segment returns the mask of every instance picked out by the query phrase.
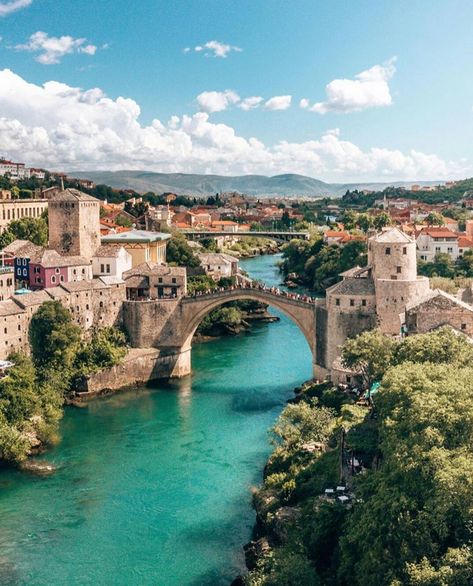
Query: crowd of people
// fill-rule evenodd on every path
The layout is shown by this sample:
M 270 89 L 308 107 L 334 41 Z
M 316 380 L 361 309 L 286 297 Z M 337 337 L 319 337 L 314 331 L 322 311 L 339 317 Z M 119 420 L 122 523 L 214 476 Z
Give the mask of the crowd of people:
M 237 290 L 254 289 L 274 295 L 302 302 L 316 304 L 316 298 L 304 294 L 289 292 L 276 287 L 269 287 L 264 284 L 257 281 L 252 281 L 248 279 L 242 282 L 224 287 L 218 287 L 214 289 L 208 289 L 204 291 L 197 291 L 190 295 L 187 295 L 193 298 L 229 291 Z

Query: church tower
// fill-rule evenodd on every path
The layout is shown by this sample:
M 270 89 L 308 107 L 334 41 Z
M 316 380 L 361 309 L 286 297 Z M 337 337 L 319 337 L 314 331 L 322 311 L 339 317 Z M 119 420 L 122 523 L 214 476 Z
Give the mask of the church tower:
M 81 256 L 89 259 L 93 256 L 100 245 L 100 202 L 95 198 L 76 189 L 68 188 L 61 191 L 50 199 L 48 203 L 49 246 L 60 254 L 68 256 Z

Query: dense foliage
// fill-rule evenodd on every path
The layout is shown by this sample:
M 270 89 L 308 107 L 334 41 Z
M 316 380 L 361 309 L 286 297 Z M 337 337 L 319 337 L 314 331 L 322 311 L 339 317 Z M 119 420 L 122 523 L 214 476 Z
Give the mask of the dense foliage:
M 168 263 L 173 266 L 181 266 L 191 268 L 195 268 L 200 266 L 200 260 L 194 253 L 192 249 L 189 245 L 184 235 L 179 233 L 174 233 L 168 242 L 166 255 Z
M 20 462 L 26 459 L 31 450 L 38 445 L 53 442 L 56 438 L 58 421 L 61 419 L 63 398 L 61 386 L 56 386 L 53 379 L 39 376 L 30 358 L 22 354 L 16 353 L 10 357 L 15 365 L 8 370 L 8 375 L 0 380 L 0 456 L 1 460 L 13 462 Z
M 418 261 L 418 273 L 425 276 L 432 277 L 454 278 L 459 277 L 473 277 L 473 250 L 468 248 L 461 257 L 459 257 L 455 262 L 448 253 L 437 253 L 432 262 Z
M 46 246 L 48 243 L 48 231 L 47 214 L 43 214 L 40 218 L 23 218 L 18 220 L 14 220 L 9 224 L 7 229 L 0 236 L 0 249 L 8 245 L 16 239 L 24 240 L 28 240 L 39 246 Z
M 359 240 L 352 240 L 341 246 L 325 244 L 320 237 L 312 241 L 293 240 L 283 247 L 283 260 L 281 268 L 285 275 L 295 273 L 303 284 L 317 291 L 323 291 L 339 280 L 339 274 L 357 265 L 365 267 L 367 260 L 367 251 L 366 242 Z
M 380 391 L 373 396 L 374 408 L 355 406 L 350 395 L 323 385 L 314 385 L 306 389 L 301 402 L 287 407 L 274 431 L 277 445 L 268 465 L 264 484 L 254 499 L 270 543 L 270 551 L 263 555 L 247 579 L 248 584 L 254 586 L 311 584 L 353 586 L 466 586 L 473 583 L 472 527 L 473 523 L 473 371 L 473 348 L 466 337 L 456 334 L 448 327 L 432 332 L 384 344 L 379 333 L 363 334 L 358 340 L 345 344 L 344 355 L 382 379 Z M 325 488 L 341 481 L 341 475 L 354 494 L 351 506 L 323 497 Z M 340 450 L 343 446 L 364 461 L 366 472 L 354 477 L 340 467 Z M 304 580 L 300 582 L 292 570 L 299 567 Z M 381 368 L 380 349 L 385 363 Z
M 62 414 L 62 406 L 66 395 L 79 378 L 101 369 L 115 365 L 122 360 L 126 353 L 126 341 L 123 333 L 113 327 L 95 330 L 89 340 L 83 340 L 78 326 L 74 324 L 69 311 L 58 302 L 52 301 L 43 304 L 33 317 L 30 326 L 31 358 L 20 353 L 13 354 L 10 358 L 14 365 L 0 381 L 0 460 L 17 463 L 26 459 L 33 448 L 54 441 L 57 434 L 57 426 Z

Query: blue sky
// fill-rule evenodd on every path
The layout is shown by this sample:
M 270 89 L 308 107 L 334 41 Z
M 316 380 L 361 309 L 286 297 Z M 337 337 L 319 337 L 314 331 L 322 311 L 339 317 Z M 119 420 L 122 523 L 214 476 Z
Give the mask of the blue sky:
M 103 0 L 94 3 L 87 0 L 0 0 L 0 129 L 0 153 L 29 162 L 70 169 L 140 168 L 165 171 L 275 174 L 298 171 L 327 180 L 432 179 L 473 175 L 473 3 L 469 0 L 393 0 L 389 1 L 341 0 L 163 0 L 145 1 Z M 245 109 L 245 98 L 261 98 L 254 108 Z M 42 84 L 53 81 L 63 85 L 50 87 Z M 99 87 L 100 93 L 85 93 Z M 123 103 L 118 97 L 134 100 Z

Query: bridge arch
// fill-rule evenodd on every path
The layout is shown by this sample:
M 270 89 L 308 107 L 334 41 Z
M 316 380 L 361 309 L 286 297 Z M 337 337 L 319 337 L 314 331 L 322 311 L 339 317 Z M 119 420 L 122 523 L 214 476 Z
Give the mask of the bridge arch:
M 304 336 L 312 353 L 314 364 L 315 362 L 315 328 L 316 308 L 315 304 L 272 293 L 270 291 L 250 288 L 237 288 L 199 296 L 186 298 L 181 301 L 182 305 L 182 350 L 186 351 L 191 349 L 193 337 L 198 326 L 208 313 L 226 303 L 233 301 L 250 300 L 262 302 L 278 309 L 295 323 Z

